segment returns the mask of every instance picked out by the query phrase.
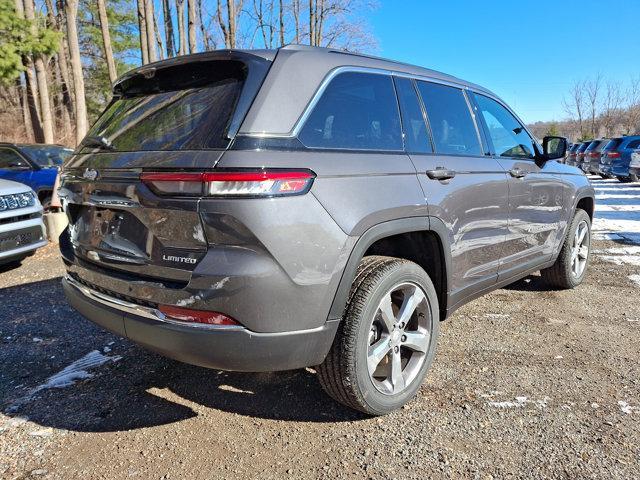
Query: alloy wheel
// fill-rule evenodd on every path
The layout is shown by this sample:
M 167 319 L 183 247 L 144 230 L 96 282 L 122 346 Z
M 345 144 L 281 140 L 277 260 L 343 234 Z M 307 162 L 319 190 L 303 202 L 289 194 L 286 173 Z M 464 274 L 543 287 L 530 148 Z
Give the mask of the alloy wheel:
M 573 275 L 577 278 L 581 277 L 586 267 L 589 253 L 589 228 L 586 221 L 581 221 L 575 232 L 571 250 L 571 267 Z

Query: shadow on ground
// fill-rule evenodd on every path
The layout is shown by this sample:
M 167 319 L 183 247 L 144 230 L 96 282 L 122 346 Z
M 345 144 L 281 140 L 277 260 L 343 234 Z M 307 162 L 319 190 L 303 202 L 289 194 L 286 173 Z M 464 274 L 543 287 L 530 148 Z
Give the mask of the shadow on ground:
M 203 407 L 221 410 L 257 418 L 317 422 L 356 420 L 363 417 L 340 406 L 323 393 L 312 370 L 302 370 L 258 374 L 223 372 L 183 364 L 146 351 L 97 327 L 68 307 L 58 278 L 8 288 L 0 289 L 0 365 L 0 410 L 8 416 L 20 416 L 47 427 L 76 431 L 120 431 L 168 424 L 197 416 Z M 33 391 L 50 377 L 93 350 L 100 351 L 112 360 L 87 371 L 94 376 L 67 387 Z M 111 361 L 117 356 L 122 357 L 117 361 Z

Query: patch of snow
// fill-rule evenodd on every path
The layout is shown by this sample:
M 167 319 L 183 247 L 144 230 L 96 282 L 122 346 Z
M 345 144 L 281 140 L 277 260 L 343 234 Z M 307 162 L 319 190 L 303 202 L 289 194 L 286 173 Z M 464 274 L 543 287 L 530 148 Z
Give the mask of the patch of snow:
M 640 199 L 640 195 L 627 195 L 614 193 L 612 194 L 604 193 L 606 194 L 596 194 L 595 199 L 596 197 L 596 201 L 600 200 L 615 199 Z
M 615 248 L 611 248 L 600 250 L 595 250 L 591 253 L 597 254 L 601 254 L 606 253 L 614 255 L 636 255 L 640 254 L 640 246 L 626 246 L 624 247 Z
M 103 353 L 107 353 L 111 352 L 111 348 L 107 346 L 106 346 L 104 347 L 103 348 Z
M 633 282 L 639 287 L 640 287 L 640 275 L 636 274 L 628 276 L 630 277 L 628 278 Z
M 562 355 L 558 355 L 553 358 L 557 359 L 563 359 L 563 356 Z
M 505 401 L 487 401 L 488 405 L 492 407 L 501 409 L 512 408 L 521 408 L 527 405 L 532 405 L 539 409 L 542 409 L 546 407 L 549 400 L 550 400 L 549 396 L 539 400 L 531 400 L 524 396 L 517 396 L 512 402 L 511 400 Z
M 639 409 L 636 407 L 630 405 L 625 401 L 618 401 L 618 404 L 622 412 L 626 414 L 630 414 Z
M 592 404 L 591 402 L 591 407 L 595 409 L 599 408 L 599 404 L 595 402 L 593 402 Z
M 640 266 L 640 255 L 616 256 L 604 255 L 599 257 L 608 262 L 613 263 L 617 265 L 629 264 L 631 265 Z
M 43 339 L 38 337 L 33 337 L 32 340 L 33 342 L 38 343 L 43 341 Z

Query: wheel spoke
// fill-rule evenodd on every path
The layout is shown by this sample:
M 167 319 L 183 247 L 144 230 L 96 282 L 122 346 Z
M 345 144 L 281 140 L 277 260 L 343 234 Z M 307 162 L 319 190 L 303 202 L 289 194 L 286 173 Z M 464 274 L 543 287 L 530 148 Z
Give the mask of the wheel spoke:
M 384 357 L 386 356 L 390 349 L 389 341 L 388 337 L 384 337 L 377 342 L 373 345 L 369 346 L 368 350 L 367 361 L 368 368 L 370 375 L 373 375 L 378 366 Z
M 578 252 L 578 257 L 582 259 L 587 259 L 588 255 L 588 248 L 585 246 L 581 246 Z
M 587 228 L 586 225 L 582 225 L 578 230 L 579 234 L 578 237 L 578 241 L 577 245 L 580 246 L 582 246 L 582 244 L 585 238 L 587 232 Z
M 403 346 L 415 351 L 425 353 L 427 352 L 430 337 L 428 333 L 424 333 L 419 331 L 414 331 L 412 332 L 405 332 L 404 335 L 405 339 L 402 343 Z
M 414 312 L 419 304 L 424 300 L 425 296 L 421 289 L 414 287 L 412 293 L 404 298 L 403 304 L 398 314 L 398 321 L 406 325 L 409 321 Z
M 382 299 L 379 305 L 379 309 L 385 328 L 388 333 L 392 331 L 396 321 L 395 316 L 393 312 L 391 294 L 389 293 Z
M 405 385 L 404 377 L 402 371 L 402 361 L 401 356 L 399 351 L 397 352 L 393 352 L 392 356 L 391 369 L 391 378 L 392 390 L 394 394 L 404 389 Z

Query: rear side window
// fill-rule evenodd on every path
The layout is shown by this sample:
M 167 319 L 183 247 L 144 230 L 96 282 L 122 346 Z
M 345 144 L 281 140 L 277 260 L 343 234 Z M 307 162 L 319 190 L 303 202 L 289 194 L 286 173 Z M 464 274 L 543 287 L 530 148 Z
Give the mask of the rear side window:
M 621 144 L 622 140 L 623 139 L 612 139 L 607 143 L 603 149 L 604 150 L 613 150 L 617 148 Z
M 426 109 L 436 152 L 446 154 L 473 155 L 481 155 L 481 148 L 476 128 L 462 90 L 456 88 L 428 82 L 418 81 L 417 85 Z
M 635 149 L 639 147 L 640 147 L 640 140 L 633 140 L 635 141 L 631 141 L 626 148 L 631 149 Z
M 26 162 L 17 153 L 12 150 L 8 149 L 0 149 L 0 168 L 4 169 L 15 168 L 28 166 Z
M 412 80 L 404 78 L 395 78 L 396 89 L 400 106 L 403 128 L 405 145 L 405 149 L 410 153 L 432 153 L 433 151 L 429 137 L 422 109 Z
M 313 148 L 398 151 L 403 149 L 398 105 L 391 76 L 354 72 L 346 72 L 336 76 L 326 88 L 310 114 L 299 135 L 299 139 L 305 146 Z

